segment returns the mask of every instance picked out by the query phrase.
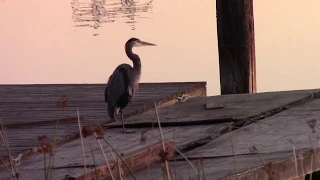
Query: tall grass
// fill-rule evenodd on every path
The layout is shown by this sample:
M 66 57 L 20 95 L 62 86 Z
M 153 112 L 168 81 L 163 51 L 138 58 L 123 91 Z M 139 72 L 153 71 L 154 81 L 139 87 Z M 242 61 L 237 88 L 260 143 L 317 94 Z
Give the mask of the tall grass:
M 163 152 L 161 153 L 166 154 L 166 149 L 165 144 L 163 140 L 164 139 L 163 137 L 162 128 L 161 130 L 161 125 L 158 113 L 158 109 L 156 103 L 157 102 L 154 102 L 155 110 L 158 124 L 159 132 L 161 139 L 163 151 Z M 168 162 L 166 158 L 163 158 L 164 160 L 166 170 L 167 174 L 168 180 L 171 180 L 171 174 L 170 174 Z
M 12 157 L 9 143 L 8 138 L 7 130 L 6 127 L 4 127 L 1 119 L 0 118 L 1 131 L 0 135 L 4 146 L 6 149 L 8 153 L 10 168 L 9 168 L 3 160 L 2 158 L 1 160 L 2 162 L 5 166 L 7 170 L 11 176 L 12 177 L 18 180 L 20 179 L 20 173 L 19 173 L 17 168 L 14 162 Z
M 81 129 L 83 128 L 81 128 L 80 117 L 78 108 L 77 106 L 77 110 L 78 124 L 80 137 L 82 150 L 82 157 L 83 161 L 84 171 L 86 178 L 87 179 L 88 179 L 87 174 L 86 164 L 85 153 L 83 140 L 82 133 Z

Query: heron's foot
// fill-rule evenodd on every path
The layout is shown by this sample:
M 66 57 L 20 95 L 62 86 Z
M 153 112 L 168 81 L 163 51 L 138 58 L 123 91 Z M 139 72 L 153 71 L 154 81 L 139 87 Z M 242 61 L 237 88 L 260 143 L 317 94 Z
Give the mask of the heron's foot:
M 126 129 L 122 129 L 121 132 L 125 134 L 126 133 L 130 134 L 128 133 L 133 133 L 137 132 L 133 129 L 129 129 L 125 128 Z

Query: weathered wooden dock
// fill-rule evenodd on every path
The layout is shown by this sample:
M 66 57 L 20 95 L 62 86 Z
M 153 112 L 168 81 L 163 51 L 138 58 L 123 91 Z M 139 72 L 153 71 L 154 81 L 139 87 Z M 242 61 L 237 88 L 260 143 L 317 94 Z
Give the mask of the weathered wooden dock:
M 109 120 L 104 102 L 104 92 L 105 84 L 42 84 L 38 85 L 0 85 L 0 117 L 3 123 L 8 129 L 8 136 L 12 154 L 16 154 L 21 153 L 25 156 L 37 151 L 39 145 L 38 136 L 45 135 L 52 141 L 56 123 L 59 117 L 59 127 L 57 133 L 59 142 L 64 142 L 78 137 L 79 131 L 77 124 L 77 107 L 79 110 L 83 125 L 95 123 L 100 124 L 107 123 Z M 176 97 L 186 94 L 197 96 L 201 96 L 206 95 L 206 82 L 178 82 L 176 83 L 141 83 L 139 90 L 131 103 L 124 112 L 126 118 L 153 108 L 155 102 L 163 106 L 169 105 L 177 101 Z M 0 157 L 5 158 L 9 155 L 4 147 L 0 145 Z M 66 97 L 68 97 L 66 107 L 60 108 L 59 102 Z
M 320 89 L 304 90 L 216 96 L 204 97 L 204 83 L 195 83 L 182 89 L 182 84 L 178 84 L 179 89 L 169 98 L 157 108 L 161 123 L 164 140 L 184 154 L 191 162 L 195 168 L 195 171 L 186 160 L 169 145 L 167 145 L 170 171 L 173 179 L 198 179 L 198 173 L 203 180 L 203 175 L 208 179 L 237 179 L 235 175 L 238 174 L 238 179 L 290 179 L 304 179 L 307 174 L 320 170 L 320 156 L 318 134 L 320 128 L 317 124 L 320 113 Z M 133 114 L 126 119 L 126 127 L 136 128 L 137 132 L 133 134 L 120 134 L 121 122 L 110 122 L 102 125 L 105 129 L 104 137 L 132 168 L 137 179 L 163 179 L 165 172 L 159 153 L 161 152 L 161 143 L 155 110 L 152 106 L 153 100 L 148 101 L 150 107 L 143 112 Z M 59 145 L 55 152 L 54 167 L 52 174 L 52 179 L 74 179 L 79 180 L 85 178 L 83 165 L 81 144 L 79 138 L 70 142 Z M 84 138 L 87 172 L 91 173 L 89 179 L 96 179 L 94 163 L 97 165 L 98 174 L 101 179 L 111 179 L 110 174 L 98 142 L 94 136 Z M 43 154 L 36 154 L 21 161 L 21 165 L 18 166 L 22 179 L 44 179 Z M 106 157 L 110 163 L 109 166 L 115 176 L 119 179 L 117 161 L 112 162 L 115 155 L 110 153 L 107 145 L 103 140 L 99 140 L 106 153 Z M 182 101 L 172 100 L 184 93 L 192 96 Z M 3 167 L 0 171 L 0 177 L 8 177 L 8 173 Z M 133 179 L 124 166 L 120 165 L 127 175 L 127 179 Z M 87 121 L 87 116 L 82 114 L 84 125 Z M 95 161 L 93 161 L 92 154 L 90 147 L 92 147 Z M 69 128 L 74 125 L 77 132 L 77 124 L 70 124 Z M 31 126 L 36 131 L 40 126 Z M 293 146 L 295 149 L 296 156 L 294 156 Z M 142 94 L 136 98 L 137 102 Z M 161 98 L 156 99 L 159 103 Z M 163 91 L 160 87 L 158 91 Z M 130 107 L 134 109 L 134 104 Z M 90 109 L 95 112 L 95 108 Z M 94 114 L 90 115 L 94 119 Z M 10 143 L 14 147 L 15 143 Z M 54 125 L 52 122 L 51 129 Z

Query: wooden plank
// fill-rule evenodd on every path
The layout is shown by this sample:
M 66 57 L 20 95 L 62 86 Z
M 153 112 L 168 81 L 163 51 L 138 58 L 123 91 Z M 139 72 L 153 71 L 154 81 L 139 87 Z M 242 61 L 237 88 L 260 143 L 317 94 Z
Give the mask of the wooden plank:
M 37 136 L 44 134 L 51 137 L 53 134 L 57 117 L 59 114 L 61 120 L 58 127 L 58 138 L 70 140 L 70 137 L 76 138 L 78 133 L 78 125 L 72 123 L 76 121 L 76 107 L 78 107 L 80 112 L 80 116 L 83 117 L 82 124 L 96 123 L 100 124 L 107 123 L 109 119 L 107 113 L 105 105 L 103 101 L 103 91 L 106 84 L 91 84 L 61 85 L 0 85 L 0 117 L 9 130 L 15 128 L 17 131 L 8 132 L 10 144 L 12 147 L 12 152 L 28 152 L 24 155 L 29 155 L 32 151 L 29 146 L 37 143 Z M 141 84 L 139 91 L 124 113 L 126 118 L 148 110 L 153 107 L 153 102 L 164 103 L 171 101 L 177 95 L 184 93 L 196 91 L 200 88 L 205 89 L 205 83 L 201 82 L 199 83 L 170 83 L 166 84 L 160 83 L 152 84 Z M 61 99 L 62 95 L 68 95 L 69 99 L 67 107 L 61 110 L 57 107 L 57 102 Z M 7 156 L 6 152 L 1 145 L 0 150 L 0 157 Z M 30 142 L 26 144 L 25 138 L 29 138 Z M 64 128 L 69 126 L 69 129 Z M 19 143 L 19 146 L 14 145 Z M 62 131 L 60 128 L 63 126 Z
M 319 147 L 318 141 L 316 135 L 310 127 L 307 121 L 316 120 L 320 117 L 320 113 L 319 109 L 320 105 L 320 100 L 317 100 L 292 108 L 268 118 L 238 129 L 232 132 L 233 135 L 234 155 L 249 153 L 249 148 L 254 146 L 258 149 L 260 153 L 271 153 L 281 151 L 292 151 L 292 145 L 290 141 L 292 141 L 297 149 L 310 148 L 311 146 L 310 141 L 308 136 L 310 136 L 314 147 Z M 196 154 L 201 154 L 205 157 L 214 157 L 229 156 L 233 154 L 230 139 L 230 134 L 225 134 L 205 145 L 185 154 L 189 157 L 195 157 Z M 317 123 L 314 128 L 315 132 L 320 132 L 320 127 Z
M 304 91 L 294 91 L 272 92 L 252 94 L 245 94 L 229 95 L 206 97 L 200 97 L 188 99 L 186 102 L 176 104 L 176 105 L 168 107 L 159 108 L 159 114 L 162 124 L 172 124 L 176 125 L 188 123 L 194 124 L 197 123 L 218 123 L 231 121 L 256 116 L 281 107 L 294 102 L 310 97 L 310 93 L 316 90 L 306 90 Z M 156 120 L 154 109 L 151 110 L 151 111 L 126 119 L 125 124 L 135 126 L 150 124 Z M 222 102 L 225 108 L 209 110 L 206 107 L 206 102 Z M 122 122 L 115 122 L 105 125 L 105 127 L 119 127 Z
M 91 114 L 102 114 L 97 118 L 107 117 L 105 106 L 103 99 L 103 90 L 105 85 L 91 85 L 95 87 L 85 90 L 88 85 L 77 85 L 68 85 L 51 85 L 37 85 L 36 87 L 25 85 L 6 85 L 0 86 L 0 116 L 4 123 L 14 122 L 33 121 L 49 120 L 56 119 L 56 116 L 60 113 L 56 103 L 60 100 L 62 95 L 69 95 L 69 100 L 68 105 L 64 110 L 60 112 L 62 117 L 60 118 L 69 118 L 75 115 L 76 106 L 80 108 L 80 112 L 84 113 L 84 116 L 88 116 Z M 129 105 L 127 109 L 131 109 L 131 111 L 127 111 L 124 113 L 134 113 L 137 108 L 135 107 L 141 108 L 140 105 L 153 104 L 153 101 L 159 101 L 173 95 L 174 94 L 184 92 L 199 87 L 204 83 L 188 83 L 184 86 L 183 83 L 177 83 L 182 86 L 174 86 L 174 84 L 166 85 L 159 85 L 160 88 L 156 89 L 151 84 L 142 85 L 133 100 L 132 104 Z M 148 93 L 148 96 L 141 94 L 139 93 Z M 34 93 L 28 93 L 27 97 L 25 94 L 29 91 Z M 162 87 L 166 89 L 159 89 Z M 12 89 L 9 92 L 8 89 Z M 144 97 L 141 99 L 138 97 Z
M 248 144 L 241 145 L 250 142 L 267 142 L 266 145 L 262 144 L 262 155 L 263 159 L 268 162 L 283 158 L 292 154 L 292 149 L 285 149 L 285 152 L 279 150 L 274 144 L 279 141 L 279 145 L 289 145 L 284 143 L 288 137 L 299 139 L 304 143 L 308 143 L 308 134 L 304 135 L 305 129 L 300 132 L 296 132 L 302 136 L 297 138 L 295 132 L 293 134 L 289 132 L 289 136 L 282 136 L 283 134 L 279 132 L 292 128 L 288 122 L 288 116 L 290 120 L 292 118 L 284 113 L 290 112 L 289 115 L 300 116 L 300 121 L 293 121 L 292 125 L 302 129 L 307 128 L 311 134 L 312 132 L 305 119 L 301 120 L 301 117 L 314 118 L 320 116 L 316 113 L 319 108 L 317 100 L 288 110 L 254 124 L 233 131 L 234 143 L 236 159 L 239 171 L 258 166 L 262 163 L 258 155 L 250 152 Z M 204 165 L 207 176 L 213 178 L 226 176 L 234 171 L 232 153 L 230 150 L 230 134 L 221 134 L 220 128 L 226 128 L 226 124 L 215 124 L 210 126 L 206 125 L 200 126 L 172 127 L 163 127 L 165 139 L 175 138 L 175 145 L 180 149 L 188 150 L 185 154 L 189 157 L 199 159 L 200 155 L 204 157 Z M 105 136 L 117 151 L 125 155 L 131 152 L 145 147 L 150 143 L 159 141 L 158 129 L 139 128 L 135 134 L 126 135 L 120 134 L 120 129 L 106 129 Z M 54 167 L 56 168 L 53 173 L 53 179 L 61 179 L 66 175 L 82 173 L 81 146 L 79 140 L 78 140 L 59 146 L 55 155 Z M 22 180 L 26 177 L 31 177 L 30 173 L 37 174 L 41 177 L 43 176 L 43 162 L 41 161 L 42 155 L 40 154 L 23 160 L 19 168 L 23 175 Z M 91 142 L 96 159 L 96 163 L 100 165 L 104 163 L 104 159 L 97 144 L 94 137 L 89 137 L 84 139 L 85 145 L 85 155 L 88 165 L 92 165 L 93 163 L 89 146 Z M 192 177 L 196 178 L 189 166 L 186 162 L 180 161 L 184 158 L 178 158 L 177 167 L 182 176 L 188 176 L 190 173 Z M 267 132 L 271 132 L 271 136 L 275 136 L 278 132 L 279 136 L 273 139 L 267 136 L 273 144 L 268 144 L 270 143 L 259 138 L 265 136 L 266 132 L 260 129 L 270 126 Z M 283 118 L 283 122 L 287 122 L 285 127 L 277 124 L 278 119 L 273 123 L 269 120 L 277 116 Z M 193 150 L 189 150 L 198 147 L 191 144 L 203 143 L 199 140 L 206 138 L 211 142 Z M 196 152 L 202 148 L 213 142 L 216 145 L 207 149 L 207 154 Z M 251 127 L 254 125 L 258 125 L 257 127 L 264 126 L 260 128 L 247 129 L 241 133 L 246 133 L 246 136 L 239 135 L 239 139 L 237 133 L 246 128 Z M 152 175 L 157 175 L 157 171 L 161 172 L 161 167 L 154 165 L 159 169 L 150 171 Z M 317 143 L 315 136 L 311 136 L 315 147 Z M 265 149 L 270 150 L 270 148 L 275 148 L 277 152 L 269 151 L 263 151 Z M 301 121 L 305 122 L 306 127 L 301 127 Z M 111 154 L 107 153 L 108 160 L 112 159 Z M 300 143 L 297 143 L 297 149 L 301 149 Z M 227 151 L 227 153 L 218 154 L 219 151 Z M 179 167 L 179 162 L 184 163 L 183 166 Z M 255 146 L 261 151 L 259 144 Z M 303 111 L 308 106 L 308 112 Z M 105 144 L 102 149 L 108 149 Z M 139 177 L 146 177 L 141 175 L 138 170 Z M 0 169 L 0 176 L 4 177 L 2 173 Z M 170 167 L 175 167 L 171 162 Z M 217 110 L 206 110 L 213 112 Z M 314 130 L 318 131 L 318 127 Z M 213 156 L 217 154 L 221 156 Z M 64 130 L 69 129 L 64 127 Z M 220 135 L 217 139 L 214 138 Z M 256 133 L 262 133 L 257 135 Z
M 150 128 L 138 128 L 136 133 L 123 135 L 120 131 L 122 129 L 115 129 L 105 130 L 105 137 L 108 141 L 118 153 L 125 155 L 148 146 L 149 145 L 154 143 L 160 141 L 159 132 L 157 128 L 152 129 Z M 199 126 L 171 127 L 168 128 L 164 127 L 162 128 L 164 137 L 165 140 L 174 138 L 175 146 L 180 150 L 190 149 L 197 143 L 202 143 L 199 140 L 214 136 L 226 125 L 222 124 L 210 126 L 206 125 Z M 73 140 L 71 142 L 59 145 L 55 153 L 54 167 L 56 168 L 53 173 L 52 179 L 63 179 L 64 175 L 69 175 L 83 173 L 82 164 L 82 153 L 80 140 Z M 26 158 L 24 155 L 18 170 L 21 172 L 22 178 L 28 177 L 31 172 L 41 179 L 43 175 L 43 154 L 35 154 L 34 155 Z M 87 165 L 93 165 L 92 157 L 89 145 L 91 143 L 96 160 L 96 165 L 101 165 L 105 163 L 105 161 L 99 146 L 94 137 L 91 136 L 84 139 L 85 154 Z M 113 159 L 106 144 L 101 140 L 101 143 L 109 161 Z M 0 167 L 0 177 L 7 173 L 6 171 L 2 172 Z M 58 169 L 66 169 L 66 171 L 58 171 Z
M 44 120 L 42 121 L 25 122 L 21 122 L 11 123 L 3 124 L 4 127 L 12 129 L 13 128 L 22 128 L 20 127 L 26 128 L 28 126 L 33 126 L 31 127 L 42 125 L 53 124 L 53 125 L 57 123 L 57 120 L 50 120 L 44 121 Z M 64 124 L 66 122 L 77 122 L 78 118 L 65 118 L 67 119 L 59 119 L 59 123 Z M 81 117 L 78 119 L 83 120 L 83 117 Z
M 124 161 L 129 167 L 133 172 L 144 168 L 157 162 L 161 162 L 161 156 L 159 155 L 161 151 L 163 151 L 161 142 L 159 142 L 143 148 L 130 153 L 130 154 L 125 155 L 122 157 Z M 99 167 L 97 167 L 97 172 L 99 179 L 101 178 L 105 180 L 107 180 L 111 179 L 111 175 L 109 170 L 108 169 L 108 165 L 103 165 Z M 112 170 L 112 174 L 115 176 L 119 177 L 120 176 L 117 165 L 118 162 L 114 161 L 111 161 L 109 165 L 109 166 Z M 171 146 L 165 145 L 166 147 L 166 152 L 168 153 L 167 158 L 171 158 L 175 155 L 175 151 Z M 89 170 L 87 176 L 87 178 L 93 180 L 97 180 L 96 177 L 96 171 L 94 170 Z M 125 176 L 131 173 L 129 171 L 123 163 L 119 160 L 121 163 L 120 167 L 121 167 L 124 176 Z M 86 180 L 86 176 L 87 175 L 84 174 L 80 175 L 75 175 L 70 177 L 72 177 L 76 180 Z M 169 140 L 165 142 L 172 145 L 174 145 L 174 141 L 173 140 Z
M 296 164 L 294 156 L 285 159 L 277 160 L 278 161 L 268 163 L 266 166 L 261 166 L 257 168 L 253 168 L 245 170 L 239 173 L 238 178 L 234 174 L 223 178 L 225 180 L 246 180 L 254 178 L 257 179 L 290 179 L 294 180 L 305 179 L 305 176 L 314 172 L 320 171 L 320 160 L 319 162 L 320 154 L 319 148 L 314 151 L 310 149 L 311 150 L 306 150 L 298 153 L 297 157 L 298 159 Z M 319 175 L 317 176 L 313 175 L 311 179 L 318 179 Z M 295 170 L 297 166 L 297 171 Z
M 293 178 L 297 175 L 303 177 L 311 172 L 315 172 L 320 170 L 320 165 L 318 159 L 320 156 L 320 150 L 316 149 L 314 153 L 309 149 L 305 150 L 297 151 L 297 168 L 298 172 L 295 171 L 295 161 L 293 157 L 293 152 L 289 151 L 263 154 L 262 157 L 266 164 L 266 166 L 264 166 L 258 154 L 239 155 L 235 156 L 238 172 L 238 180 L 267 179 L 289 179 Z M 202 158 L 202 164 L 206 178 L 212 180 L 236 180 L 235 174 L 234 161 L 232 156 L 223 156 L 225 157 L 213 158 Z M 171 171 L 177 175 L 177 179 L 197 179 L 198 177 L 188 163 L 181 157 L 177 157 L 175 163 L 173 159 L 170 160 L 169 166 L 172 167 Z M 162 179 L 161 167 L 160 165 L 154 165 L 149 169 L 150 179 Z M 137 179 L 144 179 L 147 169 L 143 169 L 135 173 Z M 189 159 L 195 167 L 198 167 L 198 163 L 200 162 L 200 156 L 195 159 Z M 128 178 L 128 180 L 132 180 L 132 178 Z M 203 177 L 201 173 L 201 180 Z M 312 168 L 310 167 L 312 162 Z
M 217 102 L 210 100 L 209 99 L 206 103 L 206 109 L 220 109 L 224 107 L 223 103 L 220 101 L 215 101 Z
M 319 117 L 319 102 L 314 101 L 309 103 L 287 110 L 269 118 L 239 129 L 232 132 L 237 165 L 239 172 L 244 172 L 249 168 L 253 168 L 262 164 L 258 154 L 250 152 L 251 143 L 259 142 L 256 146 L 262 154 L 261 155 L 266 162 L 271 162 L 292 156 L 292 146 L 287 139 L 293 138 L 296 145 L 297 150 L 306 147 L 310 147 L 308 136 L 310 134 L 315 147 L 317 147 L 316 133 L 312 133 L 307 121 Z M 225 134 L 221 135 L 220 129 L 227 127 L 224 123 L 211 125 L 176 127 L 163 127 L 165 139 L 170 139 L 175 137 L 175 144 L 179 149 L 183 149 L 190 152 L 183 152 L 188 158 L 195 159 L 191 162 L 197 167 L 197 161 L 202 155 L 206 178 L 213 179 L 221 178 L 234 173 L 234 167 L 232 153 L 230 143 L 230 134 Z M 126 155 L 134 150 L 142 149 L 150 143 L 159 141 L 158 129 L 139 128 L 135 134 L 125 135 L 121 134 L 119 129 L 109 129 L 105 130 L 105 136 L 108 140 L 118 152 Z M 55 155 L 53 175 L 53 179 L 63 179 L 65 175 L 82 173 L 83 169 L 81 155 L 81 147 L 78 139 L 69 143 L 59 146 Z M 22 179 L 26 179 L 36 175 L 43 179 L 43 168 L 42 155 L 40 154 L 23 160 L 19 169 L 22 175 Z M 89 137 L 84 139 L 85 145 L 85 155 L 88 165 L 93 165 L 89 145 L 91 142 L 96 159 L 96 163 L 100 165 L 104 163 L 104 159 L 97 144 L 94 137 Z M 170 162 L 171 172 L 177 171 L 178 176 L 184 177 L 183 179 L 193 178 L 197 178 L 190 166 L 179 156 L 175 166 L 174 162 Z M 163 177 L 161 173 L 161 167 L 154 164 L 151 168 L 150 173 L 154 179 L 159 179 Z M 135 173 L 139 179 L 145 179 L 147 170 L 143 169 Z M 206 137 L 210 142 L 200 147 L 192 145 L 203 143 L 200 140 Z M 211 147 L 206 149 L 206 154 L 197 151 L 211 143 Z M 6 170 L 0 169 L 0 177 L 5 177 Z M 112 159 L 111 154 L 107 153 L 108 160 Z M 108 149 L 105 144 L 102 149 Z M 194 146 L 199 148 L 191 150 Z M 218 152 L 227 151 L 225 154 Z M 214 112 L 217 110 L 206 110 Z M 46 125 L 45 129 L 51 127 Z M 202 104 L 204 109 L 206 104 Z M 270 151 L 273 147 L 275 151 Z M 318 127 L 314 130 L 319 131 Z M 291 121 L 293 115 L 295 118 Z M 64 127 L 63 130 L 69 129 Z M 295 129 L 302 129 L 299 131 Z
M 38 136 L 45 135 L 47 136 L 49 141 L 53 140 L 54 129 L 55 125 L 50 128 L 49 127 L 50 125 L 46 126 L 40 126 L 36 127 L 36 126 L 30 128 L 26 127 L 18 129 L 8 129 L 8 139 L 11 151 L 13 155 L 17 155 L 19 153 L 23 153 L 23 156 L 29 156 L 36 152 L 36 149 L 39 149 L 40 145 L 40 143 L 38 140 Z M 69 131 L 75 130 L 78 125 L 78 124 L 63 125 L 63 128 L 59 128 L 59 126 L 58 125 L 56 141 L 59 143 L 66 142 L 78 136 L 75 134 L 71 134 L 73 133 Z M 3 157 L 7 162 L 7 157 L 8 155 L 6 150 L 4 146 L 0 146 L 0 157 Z
M 201 157 L 201 154 L 198 154 L 198 157 L 194 159 L 189 159 L 189 160 L 197 170 L 200 169 L 200 179 L 204 179 L 202 174 L 205 174 L 205 178 L 209 180 L 221 180 L 225 177 L 234 174 L 235 172 L 233 157 L 231 156 L 216 158 L 209 158 Z M 185 159 L 180 156 L 175 157 L 176 163 L 172 157 L 169 162 L 169 166 L 174 178 L 171 179 L 199 179 L 195 172 L 190 165 Z M 247 155 L 235 156 L 238 172 L 244 172 L 250 168 L 254 168 L 262 166 L 262 162 L 257 154 L 251 154 Z M 267 154 L 263 155 L 263 160 L 267 163 L 271 162 L 276 161 L 284 157 L 289 158 L 292 154 L 291 150 L 290 152 L 284 152 L 276 154 Z M 150 179 L 163 179 L 163 174 L 161 170 L 161 165 L 155 164 L 149 169 Z M 145 179 L 148 169 L 143 169 L 134 173 L 138 180 L 139 179 Z M 132 180 L 134 179 L 128 176 L 127 180 Z M 252 180 L 254 176 L 250 176 L 250 180 Z M 263 178 L 255 178 L 256 180 L 260 180 Z M 205 172 L 201 171 L 203 166 L 204 171 Z M 274 178 L 278 180 L 280 179 Z

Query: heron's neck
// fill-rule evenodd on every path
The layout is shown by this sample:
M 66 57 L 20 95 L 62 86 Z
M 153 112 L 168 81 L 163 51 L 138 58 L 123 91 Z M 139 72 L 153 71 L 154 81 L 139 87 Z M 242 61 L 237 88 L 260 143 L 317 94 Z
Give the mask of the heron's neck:
M 132 51 L 132 46 L 128 46 L 130 47 L 126 47 L 126 53 L 130 60 L 131 59 L 133 63 L 133 69 L 139 71 L 141 70 L 141 62 L 140 58 L 136 53 L 135 55 Z

